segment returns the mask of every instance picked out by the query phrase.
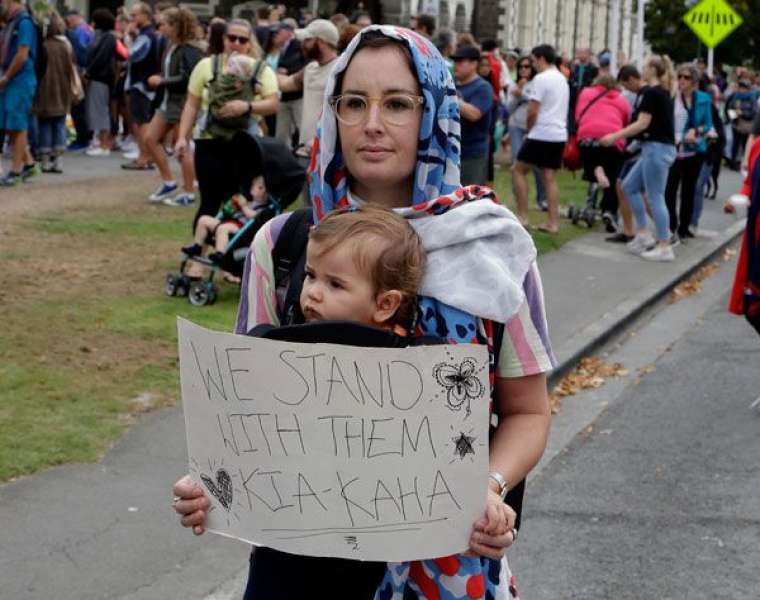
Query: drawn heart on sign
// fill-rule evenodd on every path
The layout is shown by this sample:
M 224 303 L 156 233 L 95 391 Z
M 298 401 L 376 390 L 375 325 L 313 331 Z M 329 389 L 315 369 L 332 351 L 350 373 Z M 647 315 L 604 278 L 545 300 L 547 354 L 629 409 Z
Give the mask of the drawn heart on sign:
M 231 477 L 225 469 L 219 468 L 216 473 L 216 482 L 210 477 L 201 473 L 201 479 L 213 496 L 217 498 L 224 508 L 229 512 L 232 502 L 233 490 Z

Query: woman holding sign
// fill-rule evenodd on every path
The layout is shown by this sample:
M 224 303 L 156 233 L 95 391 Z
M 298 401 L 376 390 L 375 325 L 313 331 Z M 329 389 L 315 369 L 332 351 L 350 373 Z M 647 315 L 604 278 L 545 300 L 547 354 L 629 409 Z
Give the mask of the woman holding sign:
M 419 310 L 414 334 L 442 337 L 450 343 L 487 344 L 492 359 L 493 409 L 500 419 L 490 443 L 490 472 L 486 513 L 506 511 L 508 527 L 496 532 L 485 532 L 485 517 L 473 524 L 469 553 L 447 557 L 389 564 L 294 556 L 266 548 L 256 548 L 245 598 L 305 598 L 327 589 L 331 598 L 362 599 L 442 598 L 447 599 L 484 598 L 506 599 L 517 596 L 504 553 L 516 538 L 515 513 L 503 503 L 504 495 L 536 465 L 545 447 L 550 420 L 545 373 L 554 366 L 532 240 L 509 211 L 495 204 L 495 195 L 485 187 L 460 187 L 460 120 L 455 87 L 442 56 L 425 38 L 408 30 L 389 26 L 372 26 L 356 37 L 338 61 L 327 83 L 325 101 L 310 168 L 310 193 L 316 221 L 335 208 L 371 203 L 396 210 L 416 228 L 427 254 L 427 268 L 418 299 Z M 289 216 L 284 215 L 269 222 L 254 239 L 245 272 L 237 328 L 241 334 L 262 323 L 287 324 L 287 295 L 276 287 L 273 250 Z M 183 525 L 202 534 L 210 502 L 203 489 L 185 477 L 174 485 L 175 507 Z M 512 242 L 498 253 L 486 241 L 495 235 Z

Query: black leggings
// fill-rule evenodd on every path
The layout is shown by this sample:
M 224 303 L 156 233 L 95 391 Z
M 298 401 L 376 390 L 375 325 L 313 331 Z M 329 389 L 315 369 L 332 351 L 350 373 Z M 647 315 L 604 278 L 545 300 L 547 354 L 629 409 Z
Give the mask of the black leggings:
M 236 137 L 231 140 L 219 139 L 195 140 L 194 164 L 200 192 L 200 203 L 193 222 L 193 232 L 200 216 L 205 215 L 215 216 L 223 203 L 234 194 L 241 193 L 248 195 L 253 178 L 257 170 L 254 157 L 250 155 L 250 150 Z
M 665 194 L 665 199 L 670 218 L 670 228 L 672 232 L 678 232 L 679 236 L 684 237 L 690 236 L 688 229 L 690 225 L 694 207 L 694 199 L 697 181 L 705 158 L 705 154 L 696 154 L 688 157 L 676 159 L 669 171 Z M 681 195 L 680 211 L 676 212 L 677 194 L 680 183 Z
M 616 189 L 616 182 L 620 174 L 624 160 L 623 154 L 615 147 L 587 146 L 583 144 L 579 147 L 584 170 L 583 179 L 590 182 L 596 182 L 595 170 L 597 166 L 601 166 L 610 184 L 603 192 L 601 203 L 601 211 L 617 215 L 618 203 Z

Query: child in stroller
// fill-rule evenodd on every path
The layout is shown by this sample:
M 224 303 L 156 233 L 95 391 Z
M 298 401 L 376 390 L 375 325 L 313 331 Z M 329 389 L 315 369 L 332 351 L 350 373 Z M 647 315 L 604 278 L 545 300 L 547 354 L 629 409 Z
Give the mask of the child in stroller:
M 194 257 L 202 254 L 204 245 L 213 240 L 215 252 L 208 254 L 207 258 L 216 265 L 220 265 L 227 247 L 230 237 L 239 231 L 250 220 L 256 217 L 257 213 L 266 206 L 269 200 L 263 176 L 259 176 L 253 180 L 250 191 L 251 202 L 241 193 L 236 194 L 224 203 L 221 210 L 216 216 L 203 215 L 197 220 L 193 244 L 182 247 L 182 252 L 189 257 Z M 234 283 L 240 283 L 240 278 L 226 272 L 224 280 Z
M 225 211 L 215 217 L 200 217 L 195 232 L 195 243 L 183 248 L 183 258 L 178 271 L 166 275 L 165 292 L 168 296 L 186 296 L 192 304 L 200 306 L 216 302 L 217 289 L 213 282 L 216 271 L 224 271 L 227 279 L 240 278 L 251 241 L 262 225 L 288 207 L 299 195 L 306 179 L 305 171 L 284 143 L 273 138 L 252 136 L 244 132 L 238 132 L 234 140 L 240 153 L 244 157 L 252 172 L 253 184 L 250 191 L 251 198 L 243 202 L 239 199 L 229 205 L 230 219 L 225 218 Z M 201 256 L 202 245 L 206 242 L 208 232 L 215 230 L 214 252 L 208 256 Z M 200 277 L 194 268 L 192 273 L 186 271 L 190 265 L 201 268 L 201 272 L 208 271 L 208 277 Z M 240 219 L 246 215 L 242 206 L 246 206 L 248 211 L 247 220 Z M 249 201 L 257 197 L 264 202 Z M 224 220 L 233 221 L 225 226 Z

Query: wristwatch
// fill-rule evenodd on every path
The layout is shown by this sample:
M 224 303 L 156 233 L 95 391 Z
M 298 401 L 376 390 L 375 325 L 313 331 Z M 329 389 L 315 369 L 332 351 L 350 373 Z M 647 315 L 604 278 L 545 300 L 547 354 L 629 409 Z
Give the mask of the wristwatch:
M 498 486 L 498 492 L 502 500 L 504 500 L 509 490 L 507 481 L 499 472 L 495 471 L 491 471 L 489 474 L 489 479 L 495 482 Z

